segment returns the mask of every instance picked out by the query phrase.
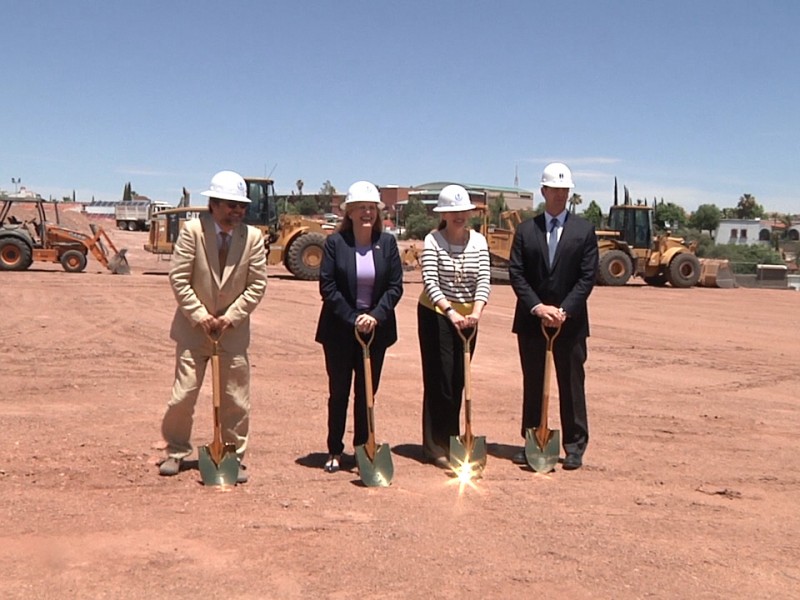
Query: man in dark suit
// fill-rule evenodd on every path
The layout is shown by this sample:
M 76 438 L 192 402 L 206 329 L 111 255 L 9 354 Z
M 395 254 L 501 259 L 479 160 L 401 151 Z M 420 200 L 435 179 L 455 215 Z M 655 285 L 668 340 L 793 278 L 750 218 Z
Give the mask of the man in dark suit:
M 562 163 L 551 163 L 544 169 L 541 182 L 541 192 L 545 200 L 545 212 L 521 224 L 515 232 L 509 266 L 510 278 L 517 300 L 512 330 L 517 335 L 523 378 L 523 403 L 522 434 L 524 439 L 526 429 L 539 426 L 543 389 L 546 341 L 541 329 L 541 323 L 548 327 L 562 327 L 554 346 L 553 351 L 560 401 L 560 414 L 565 456 L 563 468 L 569 470 L 580 468 L 589 437 L 584 385 L 585 376 L 584 365 L 587 355 L 586 339 L 589 334 L 587 299 L 594 285 L 598 262 L 597 240 L 593 226 L 583 218 L 567 213 L 566 206 L 573 185 L 570 169 Z M 526 463 L 524 451 L 514 456 L 514 462 Z

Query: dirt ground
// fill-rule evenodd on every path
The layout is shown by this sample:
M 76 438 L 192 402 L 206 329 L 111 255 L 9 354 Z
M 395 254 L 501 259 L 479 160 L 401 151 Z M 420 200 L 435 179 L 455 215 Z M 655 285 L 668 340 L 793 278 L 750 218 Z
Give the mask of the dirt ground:
M 0 273 L 0 524 L 0 586 L 3 598 L 208 598 L 216 595 L 243 598 L 549 598 L 767 598 L 800 596 L 800 461 L 797 454 L 800 294 L 790 291 L 747 289 L 596 288 L 589 302 L 592 325 L 586 376 L 592 438 L 581 470 L 540 475 L 512 463 L 510 457 L 520 446 L 521 378 L 511 323 L 514 297 L 509 285 L 495 285 L 481 328 L 473 368 L 473 422 L 476 435 L 486 435 L 490 454 L 483 480 L 461 487 L 441 471 L 420 461 L 421 388 L 415 310 L 421 287 L 418 272 L 407 272 L 405 293 L 398 308 L 400 340 L 388 353 L 376 408 L 377 437 L 391 445 L 396 474 L 390 488 L 363 488 L 353 465 L 350 428 L 346 437 L 349 470 L 324 474 L 326 385 L 321 348 L 312 340 L 320 304 L 316 283 L 293 280 L 283 268 L 271 267 L 267 296 L 253 317 L 250 483 L 233 489 L 205 488 L 195 468 L 169 479 L 158 476 L 156 465 L 163 452 L 159 426 L 172 381 L 174 349 L 167 332 L 175 305 L 166 275 L 170 264 L 141 250 L 147 234 L 109 230 L 116 244 L 129 249 L 131 276 L 113 276 L 91 258 L 85 274 L 67 274 L 57 265 L 37 264 L 28 272 Z M 199 446 L 211 441 L 210 381 L 198 406 L 193 441 Z

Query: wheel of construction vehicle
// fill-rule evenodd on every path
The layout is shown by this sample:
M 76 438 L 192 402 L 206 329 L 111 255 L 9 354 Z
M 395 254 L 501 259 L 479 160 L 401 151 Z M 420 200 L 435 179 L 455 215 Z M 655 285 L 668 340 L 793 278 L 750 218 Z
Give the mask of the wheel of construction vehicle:
M 120 221 L 122 220 L 116 222 L 116 224 L 117 228 L 121 230 L 126 230 L 127 228 L 127 222 L 125 221 Z
M 323 251 L 325 240 L 325 236 L 315 232 L 310 232 L 301 235 L 292 242 L 287 252 L 286 261 L 287 268 L 298 278 L 304 280 L 318 280 L 323 255 Z
M 127 224 L 127 229 L 130 231 L 136 231 L 138 228 L 136 221 L 129 221 Z
M 61 255 L 60 261 L 65 271 L 75 273 L 83 271 L 87 264 L 87 258 L 83 253 L 77 250 L 68 250 Z
M 15 238 L 0 239 L 0 270 L 11 271 L 18 271 L 27 270 L 32 263 L 32 248 L 22 240 Z
M 700 264 L 699 260 L 694 254 L 686 253 L 680 253 L 675 256 L 669 264 L 668 273 L 668 278 L 669 282 L 673 287 L 680 288 L 687 288 L 696 285 L 700 276 Z
M 625 285 L 631 277 L 632 269 L 631 259 L 622 251 L 618 250 L 609 250 L 600 257 L 597 277 L 598 283 L 602 285 L 613 286 L 618 286 Z

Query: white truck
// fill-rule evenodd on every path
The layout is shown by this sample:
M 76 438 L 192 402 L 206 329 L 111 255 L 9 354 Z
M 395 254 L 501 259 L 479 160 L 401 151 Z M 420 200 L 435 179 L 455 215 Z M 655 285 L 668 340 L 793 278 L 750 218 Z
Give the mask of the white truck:
M 154 214 L 161 210 L 172 207 L 169 203 L 147 200 L 135 200 L 127 202 L 121 202 L 115 206 L 115 218 L 118 229 L 133 231 L 144 231 L 149 230 L 150 222 Z

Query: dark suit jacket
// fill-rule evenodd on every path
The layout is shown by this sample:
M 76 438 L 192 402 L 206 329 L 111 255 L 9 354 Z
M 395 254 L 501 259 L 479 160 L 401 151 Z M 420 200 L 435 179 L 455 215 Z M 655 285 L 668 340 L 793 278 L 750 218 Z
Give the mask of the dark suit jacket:
M 544 213 L 520 224 L 516 230 L 512 247 L 509 269 L 510 280 L 517 299 L 512 331 L 517 333 L 541 335 L 540 320 L 530 313 L 538 303 L 560 306 L 569 316 L 562 328 L 561 337 L 585 337 L 589 335 L 587 300 L 595 282 L 598 263 L 598 253 L 596 236 L 593 225 L 581 217 L 570 214 L 565 222 L 552 267 L 550 266 Z
M 354 339 L 355 318 L 363 311 L 356 310 L 356 277 L 355 240 L 352 232 L 336 233 L 328 237 L 325 244 L 320 276 L 320 291 L 323 302 L 315 339 L 319 343 L 340 343 L 349 338 Z M 397 329 L 394 309 L 402 295 L 403 270 L 395 237 L 387 233 L 373 234 L 372 250 L 375 272 L 375 278 L 371 308 L 366 312 L 377 320 L 374 343 L 385 348 L 397 341 Z

